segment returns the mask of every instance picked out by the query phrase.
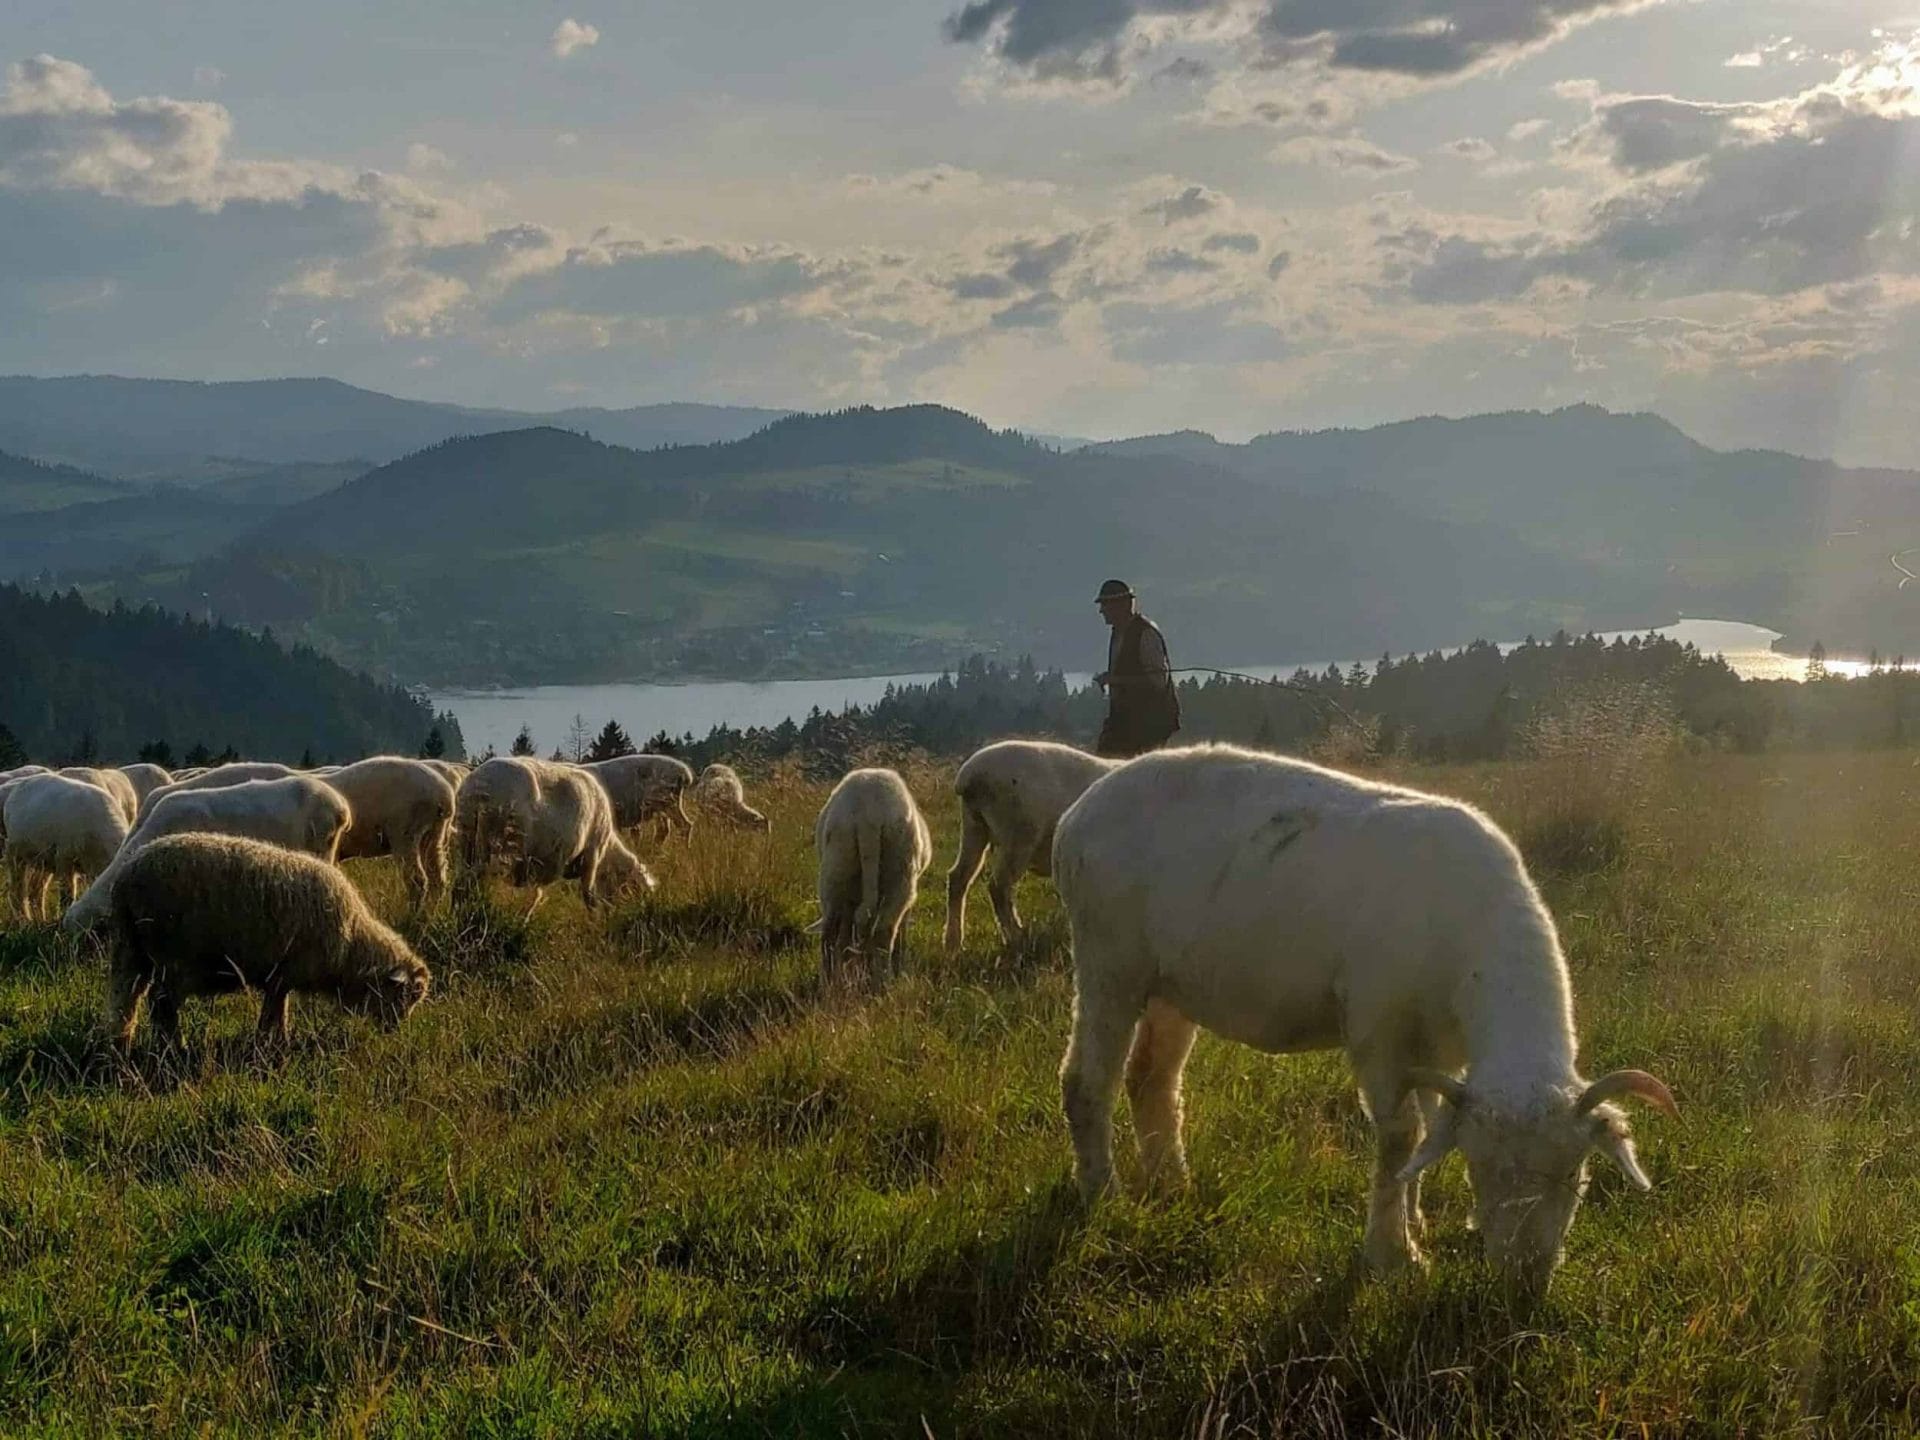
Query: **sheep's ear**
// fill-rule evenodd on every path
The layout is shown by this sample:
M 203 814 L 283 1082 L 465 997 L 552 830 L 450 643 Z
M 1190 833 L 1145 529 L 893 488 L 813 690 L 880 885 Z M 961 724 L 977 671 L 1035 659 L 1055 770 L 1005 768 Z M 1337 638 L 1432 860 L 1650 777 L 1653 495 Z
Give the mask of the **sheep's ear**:
M 397 967 L 389 972 L 387 978 L 391 983 L 398 984 L 404 983 L 411 978 L 411 972 L 404 967 Z
M 1427 1168 L 1445 1158 L 1455 1147 L 1455 1133 L 1458 1111 L 1451 1103 L 1443 1108 L 1412 1157 L 1398 1173 L 1396 1178 L 1403 1183 L 1411 1181 Z
M 1653 1188 L 1651 1180 L 1639 1163 L 1634 1145 L 1623 1118 L 1602 1112 L 1595 1116 L 1594 1148 L 1617 1167 L 1638 1190 L 1648 1193 Z

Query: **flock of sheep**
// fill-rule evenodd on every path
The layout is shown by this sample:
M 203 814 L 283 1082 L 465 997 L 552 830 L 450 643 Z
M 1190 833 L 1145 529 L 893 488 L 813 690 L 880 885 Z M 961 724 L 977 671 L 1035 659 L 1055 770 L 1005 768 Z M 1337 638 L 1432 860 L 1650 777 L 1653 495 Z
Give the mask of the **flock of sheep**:
M 1060 1073 L 1078 1183 L 1089 1199 L 1112 1188 L 1112 1105 L 1124 1085 L 1132 1111 L 1143 1187 L 1157 1191 L 1184 1183 L 1181 1074 L 1199 1026 L 1271 1053 L 1345 1049 L 1377 1137 L 1364 1255 L 1379 1269 L 1418 1262 L 1420 1174 L 1457 1148 L 1473 1182 L 1475 1221 L 1490 1257 L 1535 1289 L 1550 1279 L 1597 1153 L 1648 1190 L 1620 1101 L 1634 1097 L 1675 1115 L 1672 1094 L 1649 1073 L 1623 1069 L 1590 1081 L 1578 1074 L 1570 981 L 1553 922 L 1513 843 L 1483 815 L 1463 803 L 1234 747 L 1195 747 L 1115 762 L 1046 742 L 999 741 L 960 766 L 961 847 L 948 876 L 946 947 L 960 949 L 968 890 L 991 856 L 990 897 L 1005 942 L 1025 940 L 1013 893 L 1022 874 L 1052 875 L 1070 923 L 1075 984 L 1072 1033 Z M 0 772 L 0 822 L 15 895 L 26 917 L 51 919 L 49 888 L 71 881 L 70 928 L 106 927 L 112 950 L 107 1022 L 124 1047 L 144 998 L 155 1029 L 172 1040 L 183 997 L 244 989 L 260 994 L 262 1035 L 285 1035 L 291 993 L 328 992 L 355 1010 L 394 1024 L 426 996 L 427 969 L 330 862 L 393 853 L 416 903 L 446 888 L 450 848 L 466 866 L 504 862 L 514 883 L 539 887 L 573 877 L 588 907 L 654 886 L 624 834 L 690 829 L 686 801 L 743 827 L 769 828 L 727 766 L 694 773 L 671 757 L 631 756 L 590 766 L 497 757 L 474 767 L 386 756 L 298 774 L 280 765 L 237 765 L 173 777 L 153 766 Z M 823 976 L 897 968 L 903 922 L 933 856 L 928 827 L 906 783 L 891 769 L 859 769 L 836 785 L 815 822 Z

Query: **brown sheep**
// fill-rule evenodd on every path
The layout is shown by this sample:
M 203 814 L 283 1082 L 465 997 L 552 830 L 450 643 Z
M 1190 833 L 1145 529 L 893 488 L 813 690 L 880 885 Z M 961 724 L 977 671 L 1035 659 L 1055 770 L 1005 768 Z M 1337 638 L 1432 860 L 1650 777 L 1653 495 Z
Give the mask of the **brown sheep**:
M 112 891 L 113 955 L 108 987 L 107 1024 L 121 1050 L 131 1049 L 140 1001 L 147 997 L 153 1025 L 167 1045 L 177 1045 L 179 1003 L 189 997 L 252 990 L 260 993 L 259 1035 L 284 1040 L 289 1032 L 289 998 L 294 993 L 329 993 L 344 1007 L 394 1026 L 424 999 L 431 981 L 426 967 L 404 940 L 374 915 L 351 882 L 323 860 L 239 837 L 184 833 L 155 840 L 130 861 Z

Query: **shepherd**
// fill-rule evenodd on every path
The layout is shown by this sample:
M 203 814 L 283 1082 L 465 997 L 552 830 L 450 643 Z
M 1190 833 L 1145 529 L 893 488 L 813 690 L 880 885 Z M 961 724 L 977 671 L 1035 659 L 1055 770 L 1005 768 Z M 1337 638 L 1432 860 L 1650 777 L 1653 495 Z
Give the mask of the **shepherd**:
M 1164 637 L 1158 627 L 1137 610 L 1137 595 L 1123 580 L 1109 579 L 1100 586 L 1096 602 L 1103 618 L 1111 630 L 1107 669 L 1093 678 L 1108 694 L 1108 714 L 1099 736 L 1095 751 L 1105 757 L 1130 758 L 1164 746 L 1180 727 L 1180 709 Z

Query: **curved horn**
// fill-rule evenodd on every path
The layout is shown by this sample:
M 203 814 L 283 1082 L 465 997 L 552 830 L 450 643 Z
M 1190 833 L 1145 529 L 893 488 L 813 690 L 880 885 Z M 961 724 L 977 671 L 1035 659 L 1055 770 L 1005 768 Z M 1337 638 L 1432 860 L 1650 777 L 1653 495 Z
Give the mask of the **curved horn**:
M 1455 1105 L 1466 1105 L 1469 1092 L 1464 1082 L 1455 1077 L 1436 1070 L 1416 1067 L 1407 1070 L 1407 1077 L 1413 1088 L 1436 1092 Z
M 1610 1073 L 1592 1082 L 1575 1106 L 1575 1115 L 1585 1115 L 1600 1103 L 1618 1097 L 1630 1096 L 1646 1101 L 1673 1118 L 1679 1118 L 1678 1107 L 1668 1087 L 1650 1073 L 1636 1069 L 1626 1069 Z

